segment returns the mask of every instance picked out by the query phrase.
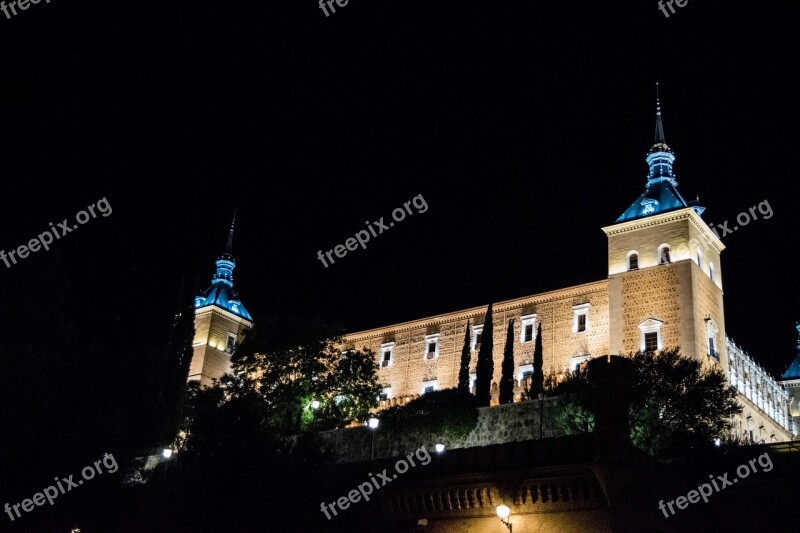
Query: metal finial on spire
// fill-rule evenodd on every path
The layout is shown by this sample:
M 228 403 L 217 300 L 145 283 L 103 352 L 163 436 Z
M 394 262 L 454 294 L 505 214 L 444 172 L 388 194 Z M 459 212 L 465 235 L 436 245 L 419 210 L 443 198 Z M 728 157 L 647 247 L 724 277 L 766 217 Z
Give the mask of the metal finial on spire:
M 233 239 L 235 226 L 236 208 L 235 208 L 232 221 L 229 232 L 228 240 L 227 241 L 225 253 L 232 254 Z
M 661 143 L 665 144 L 665 139 L 662 120 L 661 116 L 661 112 L 659 92 L 659 84 L 660 83 L 656 82 L 656 118 L 655 141 L 657 143 Z

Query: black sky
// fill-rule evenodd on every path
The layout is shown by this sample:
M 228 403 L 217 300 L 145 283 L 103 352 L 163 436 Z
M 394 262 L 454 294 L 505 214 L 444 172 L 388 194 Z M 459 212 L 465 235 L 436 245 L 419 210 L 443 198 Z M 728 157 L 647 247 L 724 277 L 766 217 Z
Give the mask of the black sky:
M 36 4 L 9 21 L 0 14 L 2 97 L 0 163 L 3 197 L 0 249 L 9 250 L 105 196 L 114 212 L 74 231 L 56 245 L 71 279 L 72 312 L 93 321 L 97 331 L 135 333 L 131 342 L 156 342 L 164 339 L 176 304 L 180 276 L 195 268 L 207 285 L 235 205 L 238 209 L 235 283 L 252 314 L 321 315 L 354 331 L 601 279 L 606 276 L 606 240 L 600 228 L 613 222 L 643 190 L 654 123 L 654 82 L 661 81 L 666 138 L 677 154 L 675 170 L 684 197 L 701 196 L 707 221 L 720 222 L 767 199 L 775 214 L 722 239 L 727 333 L 776 374 L 794 358 L 798 259 L 788 252 L 796 247 L 797 113 L 795 3 L 691 2 L 666 20 L 653 0 L 630 2 L 485 2 L 353 0 L 327 19 L 313 0 L 274 2 L 52 2 Z M 420 193 L 429 206 L 325 270 L 316 257 L 317 249 L 329 249 Z M 8 270 L 0 263 L 0 278 L 12 285 L 21 283 L 28 259 Z

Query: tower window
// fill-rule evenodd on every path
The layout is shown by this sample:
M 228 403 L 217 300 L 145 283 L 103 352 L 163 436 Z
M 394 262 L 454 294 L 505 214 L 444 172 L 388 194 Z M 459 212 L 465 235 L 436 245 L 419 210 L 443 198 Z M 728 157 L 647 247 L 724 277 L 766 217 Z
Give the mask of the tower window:
M 658 350 L 658 333 L 656 332 L 644 333 L 645 351 L 652 352 Z
M 634 252 L 633 252 L 629 254 L 628 259 L 628 269 L 631 270 L 635 270 L 639 268 L 639 260 L 638 253 Z
M 236 349 L 236 334 L 232 333 L 229 333 L 227 338 L 226 349 L 225 351 L 230 354 L 234 353 Z
M 715 281 L 715 269 L 713 263 L 709 263 L 709 275 L 711 280 L 714 281 Z
M 698 248 L 697 253 L 697 261 L 698 267 L 702 270 L 703 268 L 702 253 Z
M 654 352 L 663 349 L 663 341 L 661 333 L 661 329 L 663 325 L 661 321 L 651 317 L 647 320 L 638 326 L 641 332 L 640 343 L 640 351 L 647 352 Z
M 582 332 L 586 330 L 586 315 L 581 313 L 578 317 L 577 331 Z
M 669 245 L 663 244 L 658 248 L 659 256 L 659 264 L 667 264 L 671 263 L 671 253 Z

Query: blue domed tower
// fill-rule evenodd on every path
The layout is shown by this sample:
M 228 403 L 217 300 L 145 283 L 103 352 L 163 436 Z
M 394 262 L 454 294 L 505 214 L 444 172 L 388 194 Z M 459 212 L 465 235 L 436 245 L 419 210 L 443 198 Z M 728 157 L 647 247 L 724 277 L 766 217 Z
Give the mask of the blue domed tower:
M 217 379 L 230 370 L 230 359 L 246 330 L 253 326 L 253 319 L 238 297 L 233 284 L 233 272 L 236 262 L 232 252 L 235 218 L 235 213 L 229 232 L 225 252 L 216 259 L 216 269 L 211 281 L 211 286 L 195 298 L 195 327 L 194 350 L 188 380 L 199 380 L 202 386 L 211 385 L 213 379 Z
M 628 353 L 638 351 L 653 351 L 680 346 L 683 355 L 725 368 L 725 333 L 720 255 L 725 247 L 702 218 L 704 208 L 696 201 L 688 201 L 681 195 L 673 168 L 676 156 L 665 140 L 661 106 L 656 85 L 656 109 L 654 142 L 645 157 L 648 169 L 644 190 L 613 224 L 603 229 L 608 239 L 609 308 L 609 348 L 612 353 Z

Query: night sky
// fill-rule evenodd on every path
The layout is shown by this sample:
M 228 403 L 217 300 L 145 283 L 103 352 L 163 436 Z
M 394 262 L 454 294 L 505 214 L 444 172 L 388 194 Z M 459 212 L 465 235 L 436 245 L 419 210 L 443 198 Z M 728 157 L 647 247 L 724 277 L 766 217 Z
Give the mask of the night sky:
M 0 305 L 12 307 L 31 277 L 24 274 L 45 254 L 60 255 L 70 279 L 71 314 L 91 321 L 98 334 L 128 335 L 132 344 L 164 342 L 177 304 L 181 276 L 199 274 L 204 289 L 213 273 L 213 259 L 223 251 L 233 210 L 238 207 L 235 284 L 251 314 L 317 315 L 342 324 L 348 331 L 376 327 L 606 278 L 606 239 L 600 228 L 611 224 L 645 188 L 645 154 L 653 142 L 656 81 L 660 82 L 666 140 L 675 152 L 679 190 L 689 200 L 699 194 L 707 222 L 723 222 L 767 199 L 775 215 L 722 238 L 727 333 L 774 373 L 782 372 L 795 355 L 798 292 L 796 247 L 798 138 L 795 29 L 782 23 L 797 19 L 797 2 L 691 2 L 666 19 L 653 0 L 630 2 L 487 2 L 352 0 L 327 18 L 314 0 L 274 2 L 73 2 L 54 0 L 33 5 L 9 20 L 0 13 L 2 92 L 0 171 L 3 201 L 0 248 L 8 251 L 105 196 L 114 211 L 67 234 L 48 252 L 40 251 L 9 269 L 0 263 L 0 284 L 16 288 L 15 297 L 0 297 Z M 324 269 L 316 251 L 329 250 L 420 193 L 429 206 Z

